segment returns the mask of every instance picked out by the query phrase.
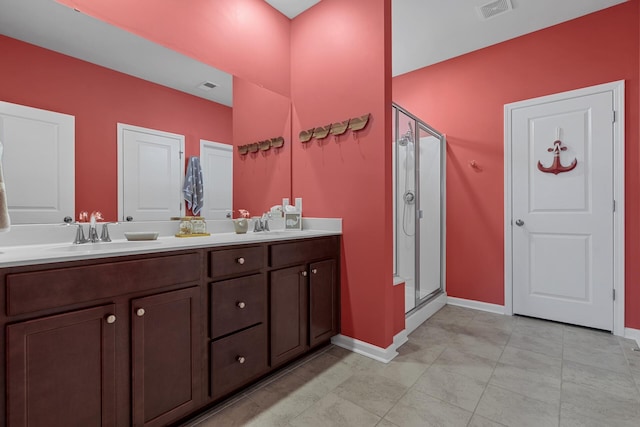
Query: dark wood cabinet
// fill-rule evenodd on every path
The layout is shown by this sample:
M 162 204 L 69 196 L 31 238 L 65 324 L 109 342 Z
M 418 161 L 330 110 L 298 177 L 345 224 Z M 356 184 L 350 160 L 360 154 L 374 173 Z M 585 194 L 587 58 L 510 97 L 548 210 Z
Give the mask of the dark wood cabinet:
M 237 389 L 241 386 L 265 373 L 268 369 L 266 324 L 262 323 L 212 342 L 211 347 L 211 362 L 210 377 L 212 398 L 215 399 L 224 396 Z
M 210 384 L 210 399 L 215 400 L 227 395 L 265 374 L 268 370 L 268 332 L 267 315 L 268 311 L 267 286 L 265 267 L 265 245 L 214 250 L 209 253 L 209 277 L 213 282 L 209 284 L 210 306 L 209 342 L 210 354 L 209 378 Z
M 210 330 L 211 338 L 215 339 L 258 324 L 266 322 L 267 304 L 265 274 L 255 274 L 253 275 L 217 282 L 210 285 L 210 305 L 211 309 L 210 322 Z
M 201 320 L 198 300 L 200 291 L 198 287 L 183 289 L 136 299 L 131 302 L 132 352 L 132 389 L 133 425 L 147 427 L 164 425 L 185 415 L 194 410 L 199 402 L 197 384 L 199 384 L 201 360 L 200 353 L 201 346 L 200 329 Z
M 153 427 L 175 424 L 199 410 L 228 396 L 314 348 L 328 342 L 339 330 L 339 280 L 340 236 L 330 236 L 222 247 L 191 249 L 161 253 L 0 268 L 0 353 L 7 367 L 0 375 L 0 427 L 55 427 L 128 426 Z
M 307 280 L 308 274 L 305 266 L 296 266 L 270 272 L 269 300 L 270 306 L 270 343 L 271 351 L 270 356 L 271 366 L 275 367 L 305 352 L 308 348 L 308 289 Z
M 0 274 L 5 287 L 6 309 L 0 312 L 6 331 L 6 425 L 13 427 L 34 426 L 155 426 L 177 421 L 202 405 L 202 319 L 201 312 L 202 252 L 182 251 L 178 253 L 133 256 L 116 259 L 91 260 L 3 269 Z
M 285 266 L 293 261 L 302 262 L 302 264 L 270 271 L 269 285 L 271 366 L 276 367 L 304 353 L 309 349 L 328 342 L 330 338 L 339 332 L 339 296 L 338 282 L 339 238 L 331 237 L 275 244 L 270 247 L 270 262 L 272 267 Z
M 339 313 L 337 279 L 337 259 L 328 259 L 310 264 L 309 271 L 309 346 L 313 347 L 325 342 L 338 333 L 338 325 Z
M 115 324 L 121 319 L 116 319 L 114 304 L 97 307 L 12 324 L 7 327 L 7 426 L 12 427 L 66 427 L 115 426 L 115 381 L 116 377 L 115 360 Z

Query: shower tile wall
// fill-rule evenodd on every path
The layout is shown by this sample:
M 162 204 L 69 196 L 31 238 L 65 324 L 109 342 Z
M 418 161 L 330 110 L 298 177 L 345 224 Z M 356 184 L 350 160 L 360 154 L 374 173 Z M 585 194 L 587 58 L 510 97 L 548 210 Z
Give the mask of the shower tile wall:
M 421 131 L 421 137 L 417 147 L 420 169 L 419 192 L 420 208 L 424 217 L 420 220 L 418 241 L 420 246 L 419 255 L 420 282 L 418 299 L 424 298 L 440 288 L 441 256 L 440 232 L 441 228 L 441 210 L 440 187 L 441 177 L 440 140 Z M 394 175 L 396 240 L 396 274 L 405 280 L 405 312 L 412 310 L 416 304 L 416 241 L 415 204 L 406 203 L 405 198 L 407 191 L 416 191 L 415 169 L 415 159 L 416 147 L 413 142 L 405 140 L 401 143 L 394 143 Z
M 405 280 L 405 312 L 409 311 L 415 307 L 415 206 L 406 204 L 403 197 L 407 190 L 415 190 L 413 156 L 407 152 L 414 149 L 412 142 L 410 146 L 394 146 L 394 152 L 397 156 L 398 161 L 393 164 L 398 168 L 394 176 L 396 180 L 394 187 L 396 191 L 396 274 Z

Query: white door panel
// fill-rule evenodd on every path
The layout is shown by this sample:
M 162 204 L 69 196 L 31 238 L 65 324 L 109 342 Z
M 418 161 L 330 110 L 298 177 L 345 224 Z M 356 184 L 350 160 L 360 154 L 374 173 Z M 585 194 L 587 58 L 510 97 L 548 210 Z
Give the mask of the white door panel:
M 223 219 L 231 217 L 232 207 L 233 183 L 233 146 L 209 141 L 201 140 L 200 156 L 203 174 L 204 190 L 204 206 L 202 214 L 206 219 Z
M 512 216 L 514 220 L 513 238 L 513 309 L 514 313 L 609 330 L 613 327 L 613 116 L 613 97 L 610 91 L 514 109 L 512 113 Z M 554 143 L 557 139 L 565 149 L 559 152 L 560 167 L 568 167 L 574 159 L 578 162 L 573 170 L 556 174 L 540 171 L 538 161 L 544 169 L 554 167 Z
M 184 136 L 160 131 L 119 124 L 118 129 L 121 157 L 119 192 L 120 193 L 119 220 L 125 220 L 129 217 L 136 221 L 168 220 L 172 217 L 177 217 L 183 215 L 183 208 L 181 188 L 184 174 L 184 163 L 180 155 L 184 150 Z
M 5 148 L 2 161 L 9 213 L 13 224 L 42 223 L 62 223 L 65 216 L 75 217 L 75 117 L 69 115 L 0 101 L 0 140 Z

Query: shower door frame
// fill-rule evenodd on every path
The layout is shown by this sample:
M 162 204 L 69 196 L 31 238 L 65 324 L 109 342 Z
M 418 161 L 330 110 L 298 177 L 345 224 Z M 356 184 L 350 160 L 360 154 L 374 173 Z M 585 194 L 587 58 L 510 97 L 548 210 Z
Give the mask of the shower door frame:
M 414 266 L 415 272 L 414 307 L 409 311 L 405 312 L 405 316 L 409 316 L 429 302 L 446 292 L 446 136 L 435 129 L 396 103 L 392 103 L 395 127 L 394 137 L 396 142 L 394 150 L 398 149 L 397 141 L 399 140 L 400 134 L 398 123 L 401 112 L 415 123 L 413 128 L 414 136 L 414 168 L 415 172 L 414 181 L 415 187 L 414 220 L 415 224 L 414 241 Z M 440 285 L 439 289 L 420 299 L 421 272 L 420 259 L 420 222 L 422 215 L 420 191 L 420 165 L 419 146 L 421 129 L 439 140 L 440 150 L 440 267 Z M 398 264 L 398 251 L 397 246 L 394 255 L 394 265 Z M 397 206 L 396 208 L 395 239 L 397 243 Z M 396 188 L 396 197 L 393 204 L 397 205 L 398 192 Z M 395 171 L 397 176 L 399 166 L 396 164 Z M 398 162 L 398 154 L 396 150 L 395 161 Z

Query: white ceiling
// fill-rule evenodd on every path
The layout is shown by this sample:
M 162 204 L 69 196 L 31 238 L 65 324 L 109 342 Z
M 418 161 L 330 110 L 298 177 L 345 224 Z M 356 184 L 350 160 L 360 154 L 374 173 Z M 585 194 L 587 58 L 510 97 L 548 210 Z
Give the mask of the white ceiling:
M 266 2 L 286 16 L 290 19 L 292 19 L 299 14 L 317 4 L 321 0 L 265 0 Z
M 0 0 L 0 34 L 17 39 L 153 82 L 219 103 L 230 106 L 232 102 L 232 76 L 200 62 L 142 38 L 73 10 L 52 0 Z M 196 87 L 205 81 L 211 81 L 219 86 L 206 92 Z
M 14 38 L 166 86 L 229 106 L 232 102 L 232 76 L 221 71 L 63 6 L 52 0 L 0 0 L 0 34 Z M 627 0 L 511 0 L 513 10 L 486 20 L 481 20 L 475 8 L 492 0 L 392 0 L 392 38 L 393 75 L 399 75 L 534 31 L 621 3 Z M 321 0 L 264 0 L 291 18 L 312 6 Z M 196 87 L 207 80 L 219 86 L 206 92 Z
M 566 21 L 621 3 L 627 0 L 511 0 L 514 9 L 483 21 L 475 8 L 493 2 L 493 0 L 392 0 L 392 42 L 393 76 L 403 74 L 448 59 Z

